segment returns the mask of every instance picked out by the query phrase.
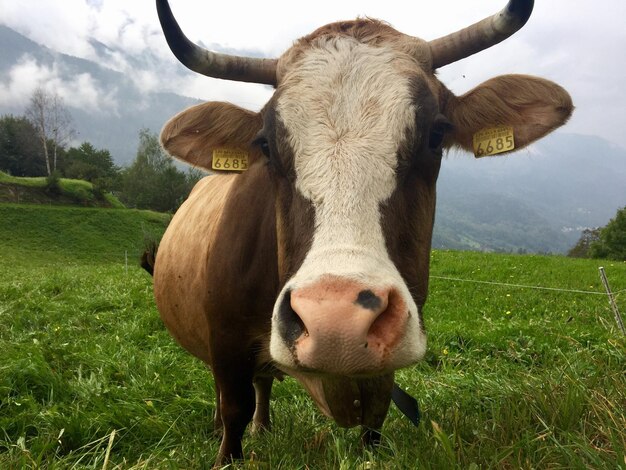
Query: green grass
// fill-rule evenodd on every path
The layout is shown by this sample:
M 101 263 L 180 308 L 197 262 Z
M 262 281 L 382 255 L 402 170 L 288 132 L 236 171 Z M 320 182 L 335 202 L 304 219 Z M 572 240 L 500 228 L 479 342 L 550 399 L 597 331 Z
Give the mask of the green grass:
M 40 187 L 45 185 L 46 177 L 16 177 L 0 171 L 0 183 L 20 184 L 21 185 L 31 187 Z
M 291 378 L 274 386 L 272 405 L 273 431 L 244 439 L 246 460 L 233 468 L 260 469 L 318 469 L 478 468 L 605 469 L 626 468 L 626 339 L 618 332 L 605 296 L 451 280 L 438 277 L 603 292 L 596 269 L 603 263 L 559 257 L 519 256 L 434 251 L 430 295 L 425 311 L 430 350 L 422 363 L 397 373 L 397 382 L 419 400 L 423 422 L 416 430 L 393 406 L 384 426 L 382 445 L 375 451 L 360 449 L 357 430 L 342 430 L 321 415 L 301 388 Z M 93 257 L 93 250 L 123 252 L 130 240 L 142 240 L 145 212 L 85 209 L 61 213 L 52 208 L 0 206 L 0 468 L 142 468 L 209 469 L 220 443 L 212 431 L 214 392 L 211 378 L 204 366 L 177 346 L 162 325 L 154 305 L 150 276 L 133 264 L 126 273 L 122 258 Z M 604 263 L 614 291 L 626 290 L 626 263 Z M 625 292 L 616 295 L 621 312 L 626 311 Z M 94 222 L 73 229 L 74 225 L 92 217 Z
M 96 263 L 111 261 L 124 262 L 126 254 L 135 261 L 143 250 L 145 238 L 152 239 L 159 239 L 168 223 L 171 216 L 165 214 L 144 210 L 89 208 L 73 206 L 44 206 L 19 204 L 0 204 L 0 245 L 3 249 L 2 257 L 15 263 L 28 265 L 42 261 L 92 260 Z
M 15 177 L 0 171 L 0 202 L 21 202 L 43 204 L 56 204 L 60 205 L 77 204 L 85 206 L 102 206 L 114 208 L 124 208 L 123 204 L 112 193 L 105 193 L 100 198 L 95 194 L 93 184 L 88 181 L 60 178 L 59 183 L 61 193 L 55 197 L 45 192 L 47 177 Z

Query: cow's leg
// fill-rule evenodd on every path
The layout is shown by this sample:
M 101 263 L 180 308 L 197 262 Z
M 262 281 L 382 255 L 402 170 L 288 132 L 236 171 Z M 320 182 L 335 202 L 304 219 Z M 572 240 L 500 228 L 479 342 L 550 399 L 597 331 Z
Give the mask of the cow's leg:
M 393 373 L 387 375 L 366 379 L 359 380 L 359 388 L 361 392 L 361 401 L 365 411 L 361 433 L 361 440 L 364 445 L 369 446 L 375 446 L 381 443 L 381 430 L 390 405 L 394 378 Z
M 218 435 L 222 433 L 223 427 L 220 405 L 221 401 L 221 396 L 220 389 L 216 380 L 214 380 L 215 388 L 215 401 L 214 424 L 214 434 Z
M 256 405 L 253 420 L 252 432 L 257 433 L 263 430 L 270 430 L 270 398 L 273 381 L 273 377 L 269 377 L 256 377 L 253 384 L 254 385 L 256 400 Z
M 382 435 L 381 434 L 380 429 L 374 429 L 367 427 L 363 426 L 361 429 L 361 441 L 364 446 L 369 447 L 374 447 L 380 445 Z
M 253 365 L 247 360 L 237 361 L 231 356 L 221 362 L 219 357 L 215 357 L 214 375 L 220 391 L 220 408 L 223 427 L 223 435 L 215 466 L 225 465 L 230 460 L 243 458 L 242 443 L 242 438 L 246 427 L 252 419 L 255 409 L 255 393 L 253 385 Z M 224 365 L 219 366 L 220 362 Z

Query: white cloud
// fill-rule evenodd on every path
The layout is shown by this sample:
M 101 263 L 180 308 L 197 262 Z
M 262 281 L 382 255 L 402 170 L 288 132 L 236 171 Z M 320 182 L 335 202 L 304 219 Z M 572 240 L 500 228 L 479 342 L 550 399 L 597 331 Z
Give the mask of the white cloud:
M 42 87 L 48 91 L 55 92 L 63 99 L 67 106 L 101 112 L 116 113 L 118 105 L 114 90 L 107 92 L 101 89 L 91 75 L 85 73 L 77 75 L 72 75 L 70 79 L 65 79 L 57 64 L 50 66 L 40 64 L 33 58 L 25 55 L 10 71 L 6 81 L 0 83 L 0 100 L 5 106 L 23 108 L 27 106 L 34 90 L 38 87 Z
M 243 83 L 209 78 L 195 74 L 184 76 L 177 81 L 179 90 L 183 90 L 187 96 L 193 97 L 209 101 L 228 101 L 251 110 L 258 111 L 271 97 L 273 90 L 269 87 L 256 84 Z
M 10 70 L 6 82 L 0 82 L 0 101 L 9 107 L 25 107 L 28 103 L 30 97 L 35 89 L 43 83 L 48 82 L 51 77 L 55 76 L 55 70 L 45 67 L 40 67 L 35 60 L 25 55 L 17 65 Z
M 46 0 L 28 0 L 22 1 L 0 0 L 0 10 L 2 14 L 1 22 L 24 34 L 35 41 L 57 50 L 81 57 L 90 53 L 91 47 L 85 39 L 88 32 L 86 19 L 89 13 L 89 7 L 83 0 L 65 0 L 61 2 Z
M 60 80 L 56 88 L 57 92 L 64 100 L 68 106 L 94 111 L 109 113 L 117 113 L 118 103 L 116 99 L 116 90 L 106 92 L 99 87 L 91 75 L 87 73 L 83 73 L 74 77 L 69 81 L 64 81 Z

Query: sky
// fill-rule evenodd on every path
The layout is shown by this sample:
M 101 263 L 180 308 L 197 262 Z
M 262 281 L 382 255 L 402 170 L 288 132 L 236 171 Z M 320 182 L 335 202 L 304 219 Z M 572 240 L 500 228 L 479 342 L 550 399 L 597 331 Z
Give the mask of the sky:
M 553 80 L 568 89 L 577 108 L 563 131 L 600 136 L 626 149 L 626 94 L 623 90 L 626 82 L 626 0 L 602 0 L 573 2 L 569 0 L 537 0 L 528 24 L 508 40 L 485 51 L 440 69 L 439 77 L 455 94 L 461 94 L 493 76 L 510 73 L 532 74 Z M 238 51 L 251 51 L 276 58 L 298 38 L 329 22 L 366 16 L 385 20 L 400 31 L 428 40 L 437 38 L 464 27 L 500 10 L 506 4 L 505 0 L 442 0 L 423 2 L 355 0 L 302 2 L 288 1 L 248 1 L 169 0 L 174 13 L 189 39 L 209 45 L 216 44 Z M 165 68 L 176 65 L 159 28 L 154 0 L 0 0 L 0 22 L 57 51 L 88 59 L 98 57 L 88 38 L 93 38 L 113 48 L 121 48 L 136 56 L 155 54 Z M 271 89 L 258 85 L 229 82 L 203 77 L 190 72 L 182 78 L 166 73 L 134 69 L 121 54 L 111 54 L 106 65 L 132 76 L 138 87 L 149 91 L 166 90 L 205 100 L 227 100 L 252 109 L 258 109 L 271 97 Z M 37 80 L 52 81 L 58 77 L 54 70 L 44 69 L 26 60 L 14 72 L 10 83 L 0 83 L 0 101 L 25 99 Z M 101 96 L 88 77 L 77 77 L 75 83 L 65 84 L 70 104 L 106 109 L 111 103 L 111 97 Z

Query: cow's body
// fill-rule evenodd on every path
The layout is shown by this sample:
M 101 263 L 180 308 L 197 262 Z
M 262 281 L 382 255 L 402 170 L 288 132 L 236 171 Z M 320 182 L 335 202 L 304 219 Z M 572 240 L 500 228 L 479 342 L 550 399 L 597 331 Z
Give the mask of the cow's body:
M 515 148 L 522 148 L 565 122 L 572 111 L 571 98 L 560 86 L 542 79 L 518 75 L 496 77 L 461 97 L 454 96 L 436 77 L 433 69 L 481 49 L 458 42 L 472 36 L 480 47 L 500 40 L 521 26 L 517 16 L 510 22 L 507 15 L 532 8 L 532 1 L 513 0 L 503 14 L 477 24 L 479 33 L 474 29 L 429 43 L 398 32 L 375 19 L 330 24 L 301 39 L 278 60 L 254 62 L 254 72 L 247 71 L 248 62 L 197 50 L 180 32 L 165 1 L 158 5 L 171 48 L 188 67 L 221 78 L 227 76 L 273 84 L 277 91 L 261 113 L 254 113 L 227 103 L 205 103 L 178 114 L 163 128 L 162 144 L 173 156 L 208 169 L 214 149 L 233 148 L 249 153 L 250 169 L 239 175 L 210 176 L 200 181 L 173 219 L 159 247 L 154 273 L 156 301 L 164 322 L 181 345 L 209 365 L 214 374 L 218 396 L 216 424 L 225 426 L 218 459 L 241 456 L 241 436 L 253 416 L 256 427 L 269 427 L 269 397 L 273 377 L 286 373 L 301 381 L 323 412 L 345 426 L 364 425 L 366 441 L 375 439 L 388 411 L 394 371 L 422 359 L 427 344 L 421 312 L 427 296 L 429 258 L 435 209 L 435 190 L 443 149 L 455 145 L 471 149 L 473 134 L 487 127 L 510 126 L 515 132 Z
M 211 363 L 209 344 L 209 326 L 205 307 L 211 304 L 208 280 L 208 276 L 210 267 L 208 261 L 211 250 L 215 243 L 220 221 L 231 184 L 236 175 L 219 175 L 206 177 L 197 184 L 186 201 L 177 212 L 160 244 L 159 261 L 155 266 L 155 282 L 160 288 L 154 291 L 165 325 L 182 346 L 207 364 Z

